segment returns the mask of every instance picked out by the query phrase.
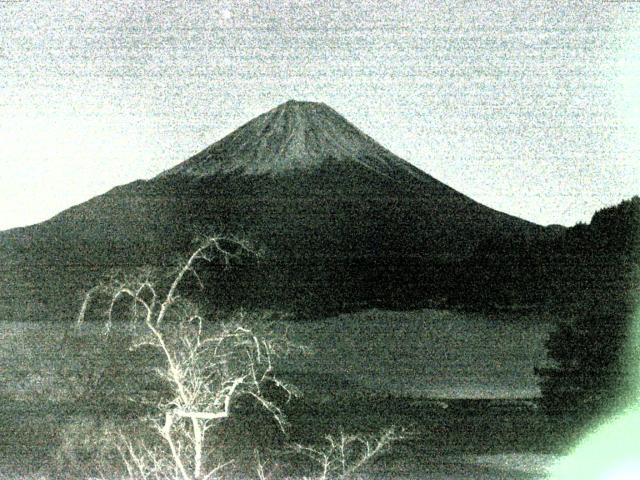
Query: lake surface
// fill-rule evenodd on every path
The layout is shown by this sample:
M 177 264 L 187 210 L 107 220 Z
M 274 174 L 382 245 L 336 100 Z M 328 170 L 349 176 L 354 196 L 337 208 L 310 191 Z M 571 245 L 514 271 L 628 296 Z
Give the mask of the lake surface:
M 409 312 L 391 312 L 374 310 L 312 322 L 291 324 L 290 330 L 299 342 L 309 346 L 313 353 L 306 357 L 294 357 L 285 361 L 288 370 L 302 374 L 316 373 L 320 379 L 329 372 L 351 383 L 367 389 L 417 397 L 462 398 L 532 398 L 540 394 L 533 367 L 546 365 L 547 361 L 545 342 L 555 319 L 531 316 L 474 314 L 437 310 L 425 310 Z
M 311 353 L 307 355 L 294 355 L 282 361 L 280 370 L 313 388 L 314 379 L 318 380 L 317 388 L 323 389 L 322 381 L 340 380 L 343 388 L 359 387 L 363 389 L 417 397 L 462 398 L 531 398 L 540 395 L 533 367 L 545 365 L 547 361 L 544 344 L 555 319 L 530 316 L 473 314 L 439 310 L 396 312 L 371 310 L 322 320 L 288 323 L 288 330 L 295 341 L 309 347 Z M 0 370 L 5 380 L 2 393 L 30 395 L 34 390 L 56 396 L 64 386 L 56 384 L 55 366 L 64 363 L 67 353 L 60 348 L 65 332 L 73 332 L 73 326 L 64 324 L 21 322 L 0 322 Z M 326 387 L 338 388 L 335 384 Z

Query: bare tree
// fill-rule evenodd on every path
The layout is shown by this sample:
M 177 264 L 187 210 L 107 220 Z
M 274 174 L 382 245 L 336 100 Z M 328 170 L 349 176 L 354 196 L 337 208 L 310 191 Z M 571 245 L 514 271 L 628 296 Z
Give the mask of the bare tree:
M 406 434 L 404 430 L 391 427 L 377 434 L 367 435 L 346 434 L 342 431 L 339 436 L 326 435 L 322 444 L 311 446 L 298 444 L 290 446 L 289 453 L 302 456 L 310 460 L 312 473 L 308 473 L 298 476 L 302 480 L 348 480 L 358 477 L 364 467 L 381 455 L 387 452 L 393 443 L 406 438 Z M 281 469 L 280 465 L 264 461 L 256 450 L 255 455 L 256 473 L 259 480 L 272 480 L 279 477 L 277 475 Z
M 125 315 L 136 333 L 131 349 L 151 348 L 160 354 L 156 374 L 167 384 L 169 394 L 158 402 L 152 421 L 155 430 L 163 440 L 162 445 L 148 445 L 143 440 L 117 434 L 117 448 L 131 478 L 201 480 L 214 478 L 227 463 L 218 460 L 214 462 L 205 448 L 208 431 L 230 415 L 235 401 L 242 396 L 249 396 L 270 413 L 281 429 L 285 428 L 286 420 L 280 407 L 262 393 L 266 383 L 276 384 L 290 396 L 295 393 L 291 387 L 278 379 L 274 372 L 274 359 L 294 347 L 285 335 L 259 333 L 251 326 L 264 319 L 263 315 L 239 311 L 227 322 L 206 322 L 197 306 L 180 295 L 180 287 L 189 274 L 202 285 L 196 269 L 197 263 L 219 259 L 226 265 L 235 257 L 251 251 L 245 242 L 214 236 L 203 239 L 194 251 L 176 270 L 166 288 L 159 287 L 148 270 L 132 276 L 116 276 L 90 290 L 84 300 L 78 318 L 78 326 L 83 324 L 91 303 L 101 296 L 107 300 L 105 329 L 110 330 L 116 317 Z M 130 308 L 122 310 L 122 302 L 128 302 Z
M 295 445 L 293 448 L 294 452 L 300 453 L 311 460 L 318 467 L 319 471 L 315 476 L 304 477 L 308 480 L 344 480 L 352 478 L 366 465 L 382 454 L 386 452 L 392 444 L 404 438 L 405 433 L 392 427 L 376 435 L 358 435 L 341 433 L 337 436 L 330 435 L 326 436 L 324 445 L 314 446 Z
M 268 412 L 283 433 L 287 424 L 284 413 L 265 391 L 267 385 L 276 385 L 290 398 L 297 393 L 295 389 L 278 378 L 273 368 L 277 357 L 302 348 L 292 343 L 285 334 L 275 334 L 272 329 L 259 329 L 270 313 L 237 311 L 225 321 L 207 321 L 196 305 L 181 295 L 186 277 L 191 276 L 200 286 L 204 287 L 196 268 L 198 263 L 219 260 L 225 267 L 235 258 L 247 252 L 255 254 L 245 242 L 218 236 L 201 239 L 191 255 L 182 261 L 163 287 L 149 268 L 132 275 L 116 274 L 88 292 L 81 307 L 77 322 L 80 327 L 95 303 L 105 305 L 105 332 L 109 334 L 117 319 L 124 319 L 133 333 L 129 351 L 149 349 L 157 355 L 155 374 L 167 387 L 165 394 L 153 403 L 153 413 L 148 419 L 157 435 L 157 441 L 146 441 L 143 435 L 116 430 L 109 433 L 129 479 L 160 480 L 207 480 L 219 477 L 225 467 L 234 461 L 225 461 L 219 453 L 208 449 L 207 439 L 212 430 L 232 414 L 233 406 L 240 397 L 247 396 Z M 305 478 L 315 480 L 348 479 L 403 436 L 393 428 L 373 436 L 354 435 L 326 436 L 324 445 L 314 446 L 294 445 L 290 451 L 306 456 L 318 468 L 319 474 Z M 257 475 L 261 480 L 274 477 L 275 470 L 269 472 L 265 462 L 256 453 Z

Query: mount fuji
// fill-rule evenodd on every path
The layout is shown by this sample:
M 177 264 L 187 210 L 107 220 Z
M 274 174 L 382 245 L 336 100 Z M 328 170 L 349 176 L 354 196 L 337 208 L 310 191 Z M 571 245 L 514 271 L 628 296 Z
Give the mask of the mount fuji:
M 151 179 L 128 183 L 65 211 L 43 223 L 0 233 L 0 260 L 4 266 L 0 280 L 5 287 L 0 306 L 8 316 L 66 317 L 82 291 L 110 268 L 170 264 L 177 253 L 186 253 L 196 232 L 219 231 L 249 238 L 266 253 L 258 264 L 244 265 L 219 275 L 212 267 L 206 276 L 217 287 L 208 300 L 226 305 L 255 304 L 312 312 L 333 312 L 372 307 L 407 307 L 423 305 L 458 288 L 449 272 L 474 254 L 479 245 L 494 242 L 505 244 L 511 238 L 537 237 L 545 228 L 484 206 L 444 184 L 390 152 L 323 103 L 289 101 L 257 117 L 194 156 Z

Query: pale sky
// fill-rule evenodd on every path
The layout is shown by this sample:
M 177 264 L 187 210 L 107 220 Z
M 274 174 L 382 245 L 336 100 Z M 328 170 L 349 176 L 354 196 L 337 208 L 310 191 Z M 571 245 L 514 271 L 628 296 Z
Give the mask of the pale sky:
M 640 192 L 640 2 L 482 1 L 327 1 L 110 1 L 1 0 L 0 5 L 0 229 L 36 223 L 113 187 L 140 178 L 149 178 L 182 161 L 255 116 L 289 99 L 324 101 L 393 152 L 456 189 L 493 208 L 543 224 L 588 221 L 594 211 Z

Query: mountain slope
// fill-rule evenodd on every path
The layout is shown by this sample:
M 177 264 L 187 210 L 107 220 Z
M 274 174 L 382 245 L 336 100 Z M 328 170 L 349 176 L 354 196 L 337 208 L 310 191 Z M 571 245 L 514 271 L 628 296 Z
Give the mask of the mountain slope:
M 11 286 L 4 302 L 6 313 L 19 312 L 26 302 L 43 306 L 37 315 L 66 315 L 70 303 L 76 302 L 80 292 L 111 266 L 130 267 L 144 264 L 167 265 L 177 253 L 188 251 L 194 232 L 223 231 L 249 237 L 268 253 L 258 266 L 245 266 L 219 276 L 214 267 L 209 271 L 210 283 L 223 282 L 211 301 L 226 304 L 248 303 L 314 311 L 339 311 L 370 306 L 412 306 L 426 303 L 429 298 L 455 286 L 449 285 L 448 266 L 471 256 L 478 245 L 488 241 L 506 241 L 514 235 L 527 238 L 542 234 L 543 228 L 478 204 L 392 154 L 324 104 L 290 101 L 256 118 L 188 160 L 150 180 L 123 185 L 37 225 L 0 234 L 0 259 L 4 259 L 3 283 Z

